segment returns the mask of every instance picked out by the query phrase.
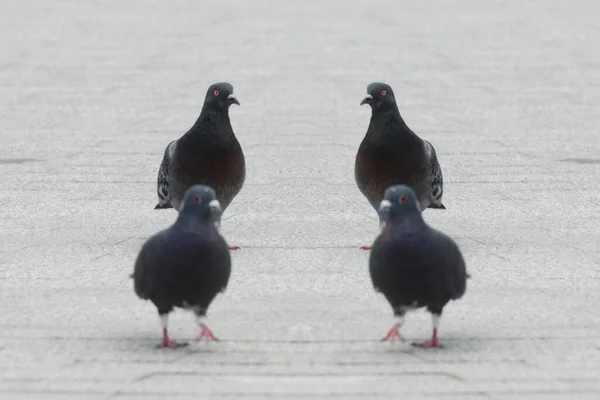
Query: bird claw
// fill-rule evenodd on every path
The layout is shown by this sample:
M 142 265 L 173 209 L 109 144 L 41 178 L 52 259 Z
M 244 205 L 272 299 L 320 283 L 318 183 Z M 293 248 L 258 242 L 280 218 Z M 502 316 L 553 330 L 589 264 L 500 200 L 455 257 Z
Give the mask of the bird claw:
M 424 342 L 418 343 L 413 343 L 411 344 L 415 347 L 426 348 L 443 348 L 443 346 L 436 337 L 434 340 L 433 338 Z
M 219 341 L 219 340 L 208 327 L 204 324 L 202 324 L 201 327 L 201 332 L 198 340 L 202 340 L 204 339 L 208 341 Z
M 238 246 L 228 246 L 228 249 L 231 250 L 238 250 L 241 248 Z
M 186 342 L 179 342 L 165 338 L 161 343 L 157 345 L 157 348 L 178 348 L 187 346 L 189 344 Z
M 372 246 L 370 245 L 364 245 L 366 246 L 362 246 L 361 249 L 364 250 L 372 250 Z
M 393 341 L 395 340 L 404 341 L 404 339 L 401 335 L 399 331 L 399 325 L 394 325 L 388 332 L 384 338 L 380 340 L 383 341 Z

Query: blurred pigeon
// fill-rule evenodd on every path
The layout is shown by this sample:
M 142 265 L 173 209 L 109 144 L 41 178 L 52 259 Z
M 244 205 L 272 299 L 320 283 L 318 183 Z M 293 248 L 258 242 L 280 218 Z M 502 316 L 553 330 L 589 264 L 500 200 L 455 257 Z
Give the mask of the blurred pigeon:
M 355 161 L 355 179 L 359 189 L 376 210 L 384 195 L 384 191 L 392 185 L 403 184 L 410 186 L 415 190 L 418 200 L 418 206 L 421 212 L 427 208 L 446 209 L 442 203 L 443 187 L 443 181 L 442 172 L 433 146 L 427 141 L 421 139 L 409 128 L 401 116 L 397 106 L 392 88 L 384 83 L 375 82 L 368 85 L 367 90 L 368 95 L 360 104 L 370 104 L 372 111 L 371 120 L 366 134 L 360 145 Z M 370 249 L 370 246 L 364 246 L 363 249 Z
M 175 208 L 178 212 L 186 189 L 195 184 L 208 185 L 214 189 L 224 211 L 240 191 L 245 180 L 245 158 L 241 147 L 233 131 L 229 115 L 229 107 L 233 104 L 240 104 L 233 94 L 233 86 L 226 82 L 212 84 L 208 89 L 203 107 L 196 122 L 182 137 L 169 143 L 165 150 L 158 174 L 157 185 L 158 203 L 154 209 Z M 219 217 L 216 222 L 219 227 L 221 222 Z M 230 249 L 238 249 L 234 246 Z
M 398 185 L 388 188 L 378 210 L 385 224 L 380 236 L 374 242 L 369 262 L 370 276 L 376 291 L 383 293 L 390 304 L 398 321 L 389 331 L 383 340 L 402 339 L 399 330 L 404 323 L 406 312 L 425 306 L 432 316 L 433 332 L 431 339 L 416 346 L 429 347 L 441 347 L 438 338 L 439 323 L 444 306 L 450 301 L 461 298 L 466 290 L 466 281 L 468 277 L 464 260 L 456 243 L 443 233 L 429 227 L 423 220 L 415 193 L 411 188 L 405 185 Z
M 186 191 L 177 220 L 171 227 L 154 235 L 147 240 L 141 249 L 136 260 L 133 275 L 135 292 L 142 299 L 151 301 L 157 307 L 163 330 L 163 338 L 160 347 L 179 347 L 187 344 L 176 342 L 170 339 L 168 333 L 168 316 L 174 307 L 191 309 L 201 330 L 200 339 L 217 340 L 210 329 L 202 322 L 209 306 L 218 293 L 224 291 L 229 280 L 231 269 L 231 260 L 227 244 L 216 228 L 215 222 L 221 212 L 220 204 L 213 189 L 203 185 L 194 185 Z

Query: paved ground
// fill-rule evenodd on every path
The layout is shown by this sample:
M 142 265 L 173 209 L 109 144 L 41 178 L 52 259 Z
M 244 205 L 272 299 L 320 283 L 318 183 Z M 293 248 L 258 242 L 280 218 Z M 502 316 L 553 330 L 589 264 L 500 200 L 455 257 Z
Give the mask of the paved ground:
M 0 14 L 0 174 L 0 398 L 11 399 L 311 398 L 596 399 L 600 397 L 600 314 L 594 304 L 600 301 L 599 190 L 600 158 L 600 54 L 597 50 L 599 4 L 591 1 L 436 2 L 435 8 L 420 1 L 315 1 L 189 1 L 15 1 L 3 1 Z M 223 229 L 228 240 L 244 248 L 233 256 L 234 267 L 230 289 L 213 304 L 208 322 L 223 342 L 175 351 L 155 350 L 161 332 L 154 307 L 135 298 L 128 276 L 143 239 L 174 221 L 174 211 L 154 212 L 156 171 L 166 143 L 182 134 L 196 119 L 207 85 L 219 80 L 231 81 L 243 106 L 231 110 L 233 125 L 247 156 L 248 172 L 245 188 L 227 212 Z M 353 184 L 353 158 L 368 124 L 369 109 L 359 106 L 367 84 L 375 79 L 392 83 L 407 123 L 435 145 L 444 169 L 446 211 L 426 211 L 426 220 L 454 237 L 462 248 L 473 276 L 464 300 L 449 305 L 442 322 L 443 351 L 426 351 L 377 342 L 393 322 L 386 302 L 371 289 L 367 268 L 368 253 L 358 249 L 377 234 L 377 216 Z M 430 319 L 424 312 L 409 316 L 404 334 L 412 340 L 429 335 Z M 171 318 L 175 338 L 193 338 L 197 333 L 192 317 L 181 312 Z

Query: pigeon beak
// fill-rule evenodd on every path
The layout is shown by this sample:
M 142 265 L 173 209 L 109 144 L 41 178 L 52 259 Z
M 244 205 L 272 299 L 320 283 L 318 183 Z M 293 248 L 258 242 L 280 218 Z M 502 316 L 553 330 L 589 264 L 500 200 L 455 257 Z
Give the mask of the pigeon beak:
M 212 211 L 213 213 L 218 214 L 222 211 L 222 209 L 220 203 L 217 199 L 216 199 L 209 201 L 209 207 Z
M 367 95 L 361 102 L 360 104 L 361 106 L 365 104 L 370 104 L 370 103 L 373 98 L 373 96 L 371 95 Z
M 378 208 L 378 213 L 383 216 L 387 215 L 388 214 L 391 207 L 391 202 L 388 200 L 385 199 L 380 202 L 379 210 Z
M 235 98 L 233 94 L 229 94 L 231 95 L 227 95 L 229 96 L 227 97 L 229 101 L 233 104 L 237 104 L 238 106 L 240 105 L 239 101 Z

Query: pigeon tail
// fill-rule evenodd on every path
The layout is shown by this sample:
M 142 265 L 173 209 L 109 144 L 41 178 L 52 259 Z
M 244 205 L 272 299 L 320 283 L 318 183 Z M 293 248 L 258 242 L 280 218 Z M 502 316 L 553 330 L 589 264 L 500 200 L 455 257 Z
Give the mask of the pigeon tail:
M 157 209 L 166 209 L 173 208 L 172 205 L 169 204 L 161 205 L 159 202 L 155 207 L 154 209 L 156 210 Z
M 433 203 L 432 203 L 426 208 L 437 209 L 444 209 L 445 211 L 446 207 L 443 204 L 439 203 L 441 204 L 437 205 Z

